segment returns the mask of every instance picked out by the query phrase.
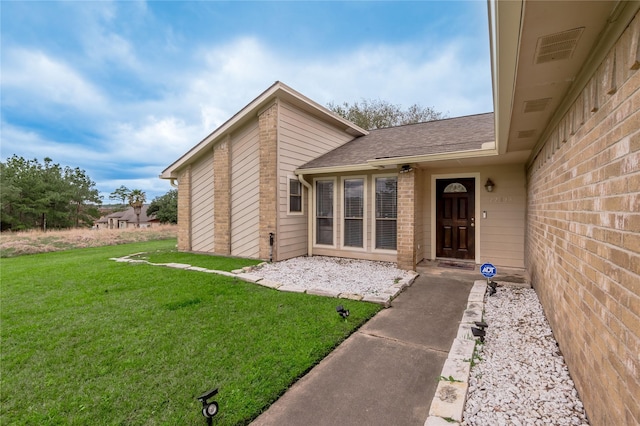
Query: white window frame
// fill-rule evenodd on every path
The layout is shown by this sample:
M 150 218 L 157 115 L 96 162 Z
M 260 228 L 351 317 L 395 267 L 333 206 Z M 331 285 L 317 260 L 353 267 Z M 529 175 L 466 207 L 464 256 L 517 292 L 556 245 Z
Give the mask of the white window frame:
M 381 178 L 395 177 L 398 183 L 398 173 L 388 173 L 386 174 L 380 174 L 372 175 L 371 189 L 370 191 L 372 203 L 371 204 L 371 249 L 372 252 L 392 254 L 397 254 L 397 246 L 396 250 L 386 249 L 380 249 L 376 248 L 376 183 L 376 179 Z M 396 217 L 396 234 L 398 231 L 398 217 Z
M 298 177 L 293 175 L 289 175 L 286 182 L 287 192 L 287 215 L 296 216 L 304 215 L 304 191 L 305 189 L 303 184 L 299 181 Z M 299 183 L 301 192 L 300 193 L 301 207 L 301 211 L 291 211 L 291 207 L 290 203 L 291 199 L 290 184 L 290 180 L 294 180 Z
M 369 184 L 367 175 L 355 175 L 353 176 L 342 176 L 340 179 L 340 201 L 341 205 L 340 214 L 341 231 L 340 240 L 340 250 L 351 251 L 366 252 L 368 249 L 368 214 L 367 216 L 369 202 L 368 189 Z M 363 217 L 362 221 L 363 227 L 363 247 L 344 246 L 344 242 L 345 220 L 346 220 L 345 213 L 346 210 L 344 200 L 344 185 L 346 180 L 355 180 L 359 179 L 363 180 Z
M 337 248 L 337 225 L 339 218 L 337 200 L 337 193 L 340 191 L 337 188 L 337 177 L 331 177 L 329 178 L 313 178 L 313 215 L 312 213 L 313 220 L 313 231 L 312 235 L 313 247 L 320 248 Z M 316 190 L 318 181 L 332 181 L 333 183 L 333 245 L 323 244 L 317 244 L 317 192 Z

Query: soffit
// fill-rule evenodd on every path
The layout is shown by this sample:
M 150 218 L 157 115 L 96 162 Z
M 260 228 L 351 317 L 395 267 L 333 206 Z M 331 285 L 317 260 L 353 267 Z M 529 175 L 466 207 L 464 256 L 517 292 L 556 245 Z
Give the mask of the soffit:
M 609 27 L 615 24 L 616 17 L 622 7 L 634 7 L 611 1 L 525 1 L 520 2 L 498 2 L 492 5 L 497 10 L 491 19 L 495 20 L 497 28 L 492 36 L 497 38 L 493 54 L 494 74 L 494 95 L 497 120 L 496 128 L 500 153 L 524 151 L 530 153 L 538 143 L 561 110 L 566 97 L 580 88 L 575 87 L 585 82 L 578 78 L 587 65 L 592 66 L 592 60 L 603 37 L 608 36 Z M 517 53 L 503 49 L 514 37 L 518 37 Z M 515 26 L 513 21 L 520 18 L 520 27 Z M 518 3 L 522 7 L 515 10 L 514 3 Z

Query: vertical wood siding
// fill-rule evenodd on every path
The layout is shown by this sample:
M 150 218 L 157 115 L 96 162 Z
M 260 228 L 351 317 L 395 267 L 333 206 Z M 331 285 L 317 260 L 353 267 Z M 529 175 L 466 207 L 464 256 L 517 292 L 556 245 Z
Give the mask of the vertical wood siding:
M 259 258 L 259 161 L 258 138 L 258 123 L 257 119 L 232 136 L 231 147 L 231 255 L 255 258 Z
M 279 225 L 276 239 L 278 246 L 278 261 L 307 254 L 307 232 L 308 196 L 306 188 L 304 189 L 303 204 L 303 215 L 289 215 L 287 208 L 287 193 L 288 177 L 293 175 L 295 169 L 315 158 L 353 139 L 353 137 L 342 131 L 330 126 L 287 103 L 281 101 L 279 112 L 279 138 L 278 149 L 279 167 L 278 174 L 279 178 L 278 199 Z
M 214 220 L 213 209 L 214 196 L 213 185 L 213 150 L 195 163 L 192 169 L 191 214 L 192 251 L 213 252 L 214 240 L 213 224 Z

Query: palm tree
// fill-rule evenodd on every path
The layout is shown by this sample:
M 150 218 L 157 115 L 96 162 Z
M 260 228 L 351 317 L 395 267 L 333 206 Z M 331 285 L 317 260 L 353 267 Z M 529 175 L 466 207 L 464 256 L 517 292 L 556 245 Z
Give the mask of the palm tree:
M 134 189 L 128 194 L 129 204 L 133 208 L 136 215 L 137 219 L 136 227 L 139 228 L 139 224 L 140 220 L 139 219 L 141 211 L 143 205 L 146 200 L 146 195 L 143 191 L 138 189 Z

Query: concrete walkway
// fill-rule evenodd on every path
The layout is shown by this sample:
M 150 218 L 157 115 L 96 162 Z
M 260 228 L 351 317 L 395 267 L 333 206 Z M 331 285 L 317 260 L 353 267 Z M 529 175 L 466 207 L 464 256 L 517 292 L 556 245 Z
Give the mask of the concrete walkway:
M 428 415 L 441 372 L 467 304 L 467 298 L 478 273 L 436 268 L 419 276 L 412 285 L 391 302 L 391 308 L 383 310 L 350 337 L 290 389 L 266 411 L 254 421 L 252 425 L 423 425 Z

